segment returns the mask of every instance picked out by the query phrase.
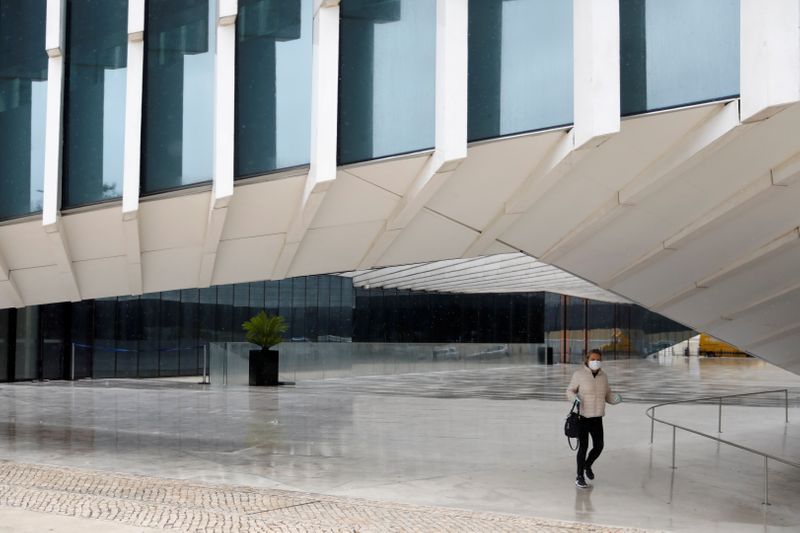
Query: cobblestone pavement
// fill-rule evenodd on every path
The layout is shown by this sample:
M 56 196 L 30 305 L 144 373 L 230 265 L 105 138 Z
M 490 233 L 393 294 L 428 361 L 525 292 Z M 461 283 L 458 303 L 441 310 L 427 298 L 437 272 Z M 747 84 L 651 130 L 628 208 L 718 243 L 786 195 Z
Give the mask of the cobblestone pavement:
M 0 505 L 47 513 L 111 521 L 132 526 L 191 532 L 249 532 L 278 531 L 285 532 L 326 531 L 351 533 L 376 531 L 475 532 L 517 532 L 526 531 L 559 532 L 634 532 L 643 530 L 588 525 L 521 516 L 380 502 L 361 499 L 336 497 L 315 494 L 238 486 L 204 484 L 158 478 L 7 462 L 0 462 Z

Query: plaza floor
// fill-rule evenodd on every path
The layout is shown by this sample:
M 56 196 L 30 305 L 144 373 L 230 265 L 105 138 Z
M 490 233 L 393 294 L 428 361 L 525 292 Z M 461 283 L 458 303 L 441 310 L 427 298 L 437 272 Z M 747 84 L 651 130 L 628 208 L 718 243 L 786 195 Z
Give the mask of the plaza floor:
M 566 365 L 521 367 L 304 382 L 278 389 L 214 388 L 183 382 L 118 380 L 0 384 L 0 465 L 0 506 L 55 513 L 67 520 L 91 518 L 117 521 L 121 527 L 270 531 L 282 508 L 302 509 L 279 527 L 312 530 L 382 531 L 398 524 L 397 530 L 576 530 L 569 522 L 661 530 L 690 531 L 797 531 L 800 527 L 800 471 L 789 466 L 770 464 L 770 506 L 763 506 L 763 462 L 762 458 L 686 433 L 677 434 L 676 470 L 671 469 L 672 430 L 658 426 L 652 447 L 645 407 L 659 401 L 787 387 L 791 390 L 790 424 L 785 424 L 780 394 L 732 402 L 723 409 L 723 437 L 800 462 L 800 377 L 755 360 L 682 359 L 610 361 L 605 364 L 611 381 L 627 402 L 607 408 L 606 449 L 597 464 L 594 488 L 582 492 L 574 487 L 574 458 L 561 431 L 567 406 L 562 394 L 574 366 Z M 717 433 L 717 406 L 667 406 L 658 416 L 710 433 Z M 195 504 L 212 493 L 225 500 L 244 493 L 295 502 L 271 506 L 260 503 L 222 509 Z M 213 527 L 195 515 L 197 507 L 230 517 Z M 164 514 L 141 515 L 138 506 L 157 506 Z M 29 504 L 67 498 L 62 507 Z M 244 516 L 248 525 L 231 526 Z M 40 491 L 57 491 L 45 498 Z

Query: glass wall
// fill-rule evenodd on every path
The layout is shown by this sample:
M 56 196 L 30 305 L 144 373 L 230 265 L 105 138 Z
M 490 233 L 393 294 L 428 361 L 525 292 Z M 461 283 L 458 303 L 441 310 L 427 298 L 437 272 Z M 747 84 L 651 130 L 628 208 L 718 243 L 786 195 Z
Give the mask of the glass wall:
M 145 47 L 145 89 L 143 99 L 143 147 L 142 190 L 144 194 L 168 190 L 211 180 L 213 169 L 213 107 L 216 0 L 147 0 Z
M 65 96 L 62 204 L 65 208 L 122 197 L 127 47 L 127 0 L 69 0 L 67 14 L 69 29 L 67 41 Z
M 211 342 L 240 342 L 246 340 L 241 324 L 261 310 L 281 314 L 289 327 L 283 338 L 288 342 L 309 344 L 308 348 L 294 346 L 293 352 L 321 353 L 315 343 L 345 342 L 372 343 L 467 343 L 535 345 L 541 363 L 541 343 L 552 347 L 555 361 L 581 362 L 586 348 L 600 348 L 607 358 L 647 355 L 695 334 L 681 325 L 631 304 L 612 304 L 547 293 L 491 294 L 447 294 L 388 289 L 354 289 L 351 279 L 338 276 L 308 276 L 276 281 L 266 281 L 38 306 L 0 311 L 0 380 L 111 378 L 136 378 L 201 374 L 206 346 Z
M 573 35 L 572 2 L 561 0 L 469 0 L 469 107 L 468 124 L 470 141 L 570 124 L 573 120 Z
M 436 0 L 343 0 L 341 4 L 338 151 L 339 163 L 344 164 L 431 148 L 435 145 L 435 62 Z
M 553 347 L 556 360 L 574 363 L 582 362 L 585 350 L 600 349 L 607 359 L 635 356 L 645 356 L 694 336 L 695 332 L 678 323 L 633 304 L 599 302 L 576 297 L 547 294 L 545 301 L 544 333 L 548 346 Z
M 239 0 L 239 13 L 237 17 L 236 88 L 235 175 L 241 177 L 263 174 L 278 169 L 308 164 L 310 155 L 310 119 L 312 43 L 312 0 Z
M 620 0 L 621 60 L 621 108 L 624 115 L 732 97 L 739 95 L 739 0 Z
M 46 1 L 42 0 L 0 1 L 0 220 L 42 211 L 47 70 L 47 58 L 45 50 L 45 23 Z
M 370 289 L 356 288 L 355 293 L 355 306 L 353 334 L 353 341 L 374 343 L 391 342 L 510 343 L 543 343 L 544 302 L 545 293 L 497 294 L 454 294 L 430 293 L 389 289 Z
M 0 311 L 0 382 L 7 381 L 9 380 L 9 364 L 10 342 L 9 330 L 10 322 L 10 316 L 11 310 L 5 309 Z

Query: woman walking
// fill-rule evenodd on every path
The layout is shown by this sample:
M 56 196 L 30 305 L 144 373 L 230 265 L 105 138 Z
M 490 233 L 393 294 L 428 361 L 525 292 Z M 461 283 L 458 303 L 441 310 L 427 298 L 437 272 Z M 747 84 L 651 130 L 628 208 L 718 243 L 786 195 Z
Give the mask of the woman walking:
M 604 447 L 602 418 L 605 413 L 605 403 L 616 404 L 622 401 L 620 395 L 612 392 L 606 374 L 601 369 L 602 352 L 596 348 L 588 352 L 584 360 L 584 365 L 574 373 L 567 389 L 567 396 L 570 401 L 578 403 L 580 417 L 578 426 L 579 430 L 579 445 L 577 453 L 577 477 L 575 483 L 578 488 L 588 488 L 585 478 L 594 479 L 594 474 L 592 466 L 599 456 Z M 591 436 L 593 447 L 587 455 L 589 436 Z

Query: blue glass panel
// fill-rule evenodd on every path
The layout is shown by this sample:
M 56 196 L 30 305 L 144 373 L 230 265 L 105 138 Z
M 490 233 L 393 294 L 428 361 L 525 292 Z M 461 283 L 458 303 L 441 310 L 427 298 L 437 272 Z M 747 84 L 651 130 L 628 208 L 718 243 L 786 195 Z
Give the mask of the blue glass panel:
M 215 28 L 215 0 L 147 0 L 147 11 L 144 100 L 143 105 L 143 156 L 142 193 L 153 193 L 211 180 L 213 161 L 213 107 Z
M 620 0 L 621 54 L 621 108 L 624 115 L 733 97 L 739 95 L 739 39 L 740 9 L 738 0 Z
M 45 51 L 45 0 L 27 0 L 29 1 L 0 2 L 0 218 L 10 218 L 25 215 L 42 210 L 42 200 L 44 161 L 44 144 L 47 74 L 47 57 Z
M 71 0 L 68 5 L 68 20 L 69 26 L 66 61 L 66 88 L 62 203 L 65 208 L 122 196 L 127 49 L 127 0 Z
M 560 0 L 469 0 L 469 140 L 476 140 L 570 124 L 573 119 L 573 40 L 572 2 Z
M 434 144 L 435 92 L 435 50 L 436 4 L 435 0 L 344 0 L 341 5 L 340 49 L 339 124 L 338 158 L 340 163 L 349 163 L 431 148 Z
M 312 0 L 239 0 L 239 12 L 237 20 L 235 176 L 242 177 L 266 173 L 277 169 L 307 164 L 310 156 L 310 121 L 312 38 Z

